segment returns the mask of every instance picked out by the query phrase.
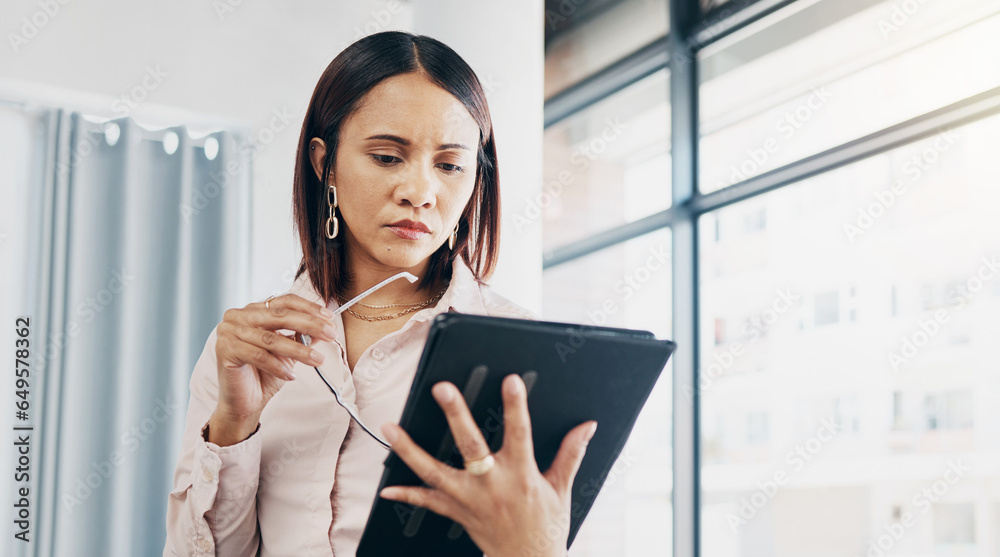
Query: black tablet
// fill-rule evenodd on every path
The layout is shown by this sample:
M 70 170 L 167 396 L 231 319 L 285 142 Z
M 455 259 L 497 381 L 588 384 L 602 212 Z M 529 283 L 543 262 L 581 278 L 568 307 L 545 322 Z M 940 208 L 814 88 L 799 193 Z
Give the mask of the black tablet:
M 675 347 L 672 341 L 655 339 L 650 332 L 582 325 L 448 313 L 435 317 L 399 424 L 426 452 L 460 469 L 464 464 L 455 446 L 445 416 L 430 391 L 440 381 L 452 381 L 462 392 L 474 418 L 494 452 L 500 449 L 503 439 L 501 382 L 509 373 L 520 373 L 527 388 L 535 455 L 540 471 L 548 470 L 565 435 L 578 424 L 593 419 L 599 423 L 576 476 L 573 487 L 569 544 L 573 540 L 611 469 L 620 454 L 642 408 Z M 459 524 L 425 509 L 376 496 L 357 553 L 358 557 L 376 557 L 437 555 L 482 557 L 482 553 Z M 395 453 L 389 453 L 378 489 L 394 485 L 423 486 L 422 482 Z

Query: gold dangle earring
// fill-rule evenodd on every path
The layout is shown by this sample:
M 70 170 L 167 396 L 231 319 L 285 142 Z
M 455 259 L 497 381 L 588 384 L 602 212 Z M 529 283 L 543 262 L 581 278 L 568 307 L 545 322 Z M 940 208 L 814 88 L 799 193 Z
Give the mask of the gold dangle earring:
M 327 198 L 329 210 L 329 215 L 326 224 L 326 237 L 333 240 L 338 235 L 339 229 L 339 224 L 338 219 L 335 215 L 335 209 L 338 205 L 337 200 L 336 187 L 331 183 L 328 188 L 328 196 Z M 331 224 L 332 226 L 332 233 L 331 230 Z
M 459 224 L 456 225 L 448 240 L 448 244 L 449 250 L 453 250 L 456 242 L 458 230 L 459 228 Z

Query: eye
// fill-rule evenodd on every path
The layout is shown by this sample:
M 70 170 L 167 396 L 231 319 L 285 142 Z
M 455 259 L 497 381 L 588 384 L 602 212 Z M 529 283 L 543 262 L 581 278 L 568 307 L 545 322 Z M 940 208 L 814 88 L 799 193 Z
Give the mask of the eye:
M 464 172 L 464 168 L 450 163 L 442 163 L 438 166 L 444 167 L 443 170 L 450 174 L 459 174 Z
M 397 157 L 391 155 L 379 154 L 371 154 L 370 157 L 378 164 L 382 166 L 388 166 L 395 162 L 399 160 Z

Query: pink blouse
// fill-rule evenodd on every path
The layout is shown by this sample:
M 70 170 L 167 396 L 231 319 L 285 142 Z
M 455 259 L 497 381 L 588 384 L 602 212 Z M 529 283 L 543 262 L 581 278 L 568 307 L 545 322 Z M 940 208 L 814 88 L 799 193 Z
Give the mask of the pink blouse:
M 377 491 L 388 451 L 353 422 L 311 366 L 296 362 L 294 371 L 298 379 L 286 383 L 265 407 L 257 431 L 242 442 L 224 448 L 204 440 L 203 432 L 219 398 L 215 349 L 217 332 L 213 329 L 193 371 L 183 439 L 167 510 L 167 540 L 163 556 L 354 556 Z M 334 343 L 314 340 L 312 346 L 326 357 L 320 369 L 327 381 L 339 389 L 346 402 L 356 403 L 362 421 L 378 434 L 386 421 L 398 424 L 433 317 L 448 310 L 464 313 L 534 319 L 538 317 L 478 283 L 468 267 L 458 258 L 448 289 L 436 306 L 414 313 L 399 331 L 384 336 L 361 355 L 352 374 L 347 364 L 343 324 L 339 314 L 333 322 L 338 334 Z M 288 291 L 311 301 L 323 303 L 303 272 Z

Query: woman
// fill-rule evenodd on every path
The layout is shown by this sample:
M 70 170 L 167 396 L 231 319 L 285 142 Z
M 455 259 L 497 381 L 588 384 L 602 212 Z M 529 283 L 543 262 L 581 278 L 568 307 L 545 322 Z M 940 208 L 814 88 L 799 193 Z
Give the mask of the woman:
M 295 220 L 304 255 L 292 288 L 282 296 L 230 310 L 209 337 L 193 373 L 183 444 L 168 505 L 168 537 L 164 555 L 323 555 L 354 555 L 375 496 L 425 508 L 459 522 L 487 555 L 566 555 L 572 483 L 597 422 L 582 423 L 568 433 L 551 468 L 542 475 L 534 461 L 524 385 L 516 374 L 503 382 L 505 432 L 502 448 L 493 456 L 454 385 L 440 382 L 432 389 L 466 463 L 465 470 L 449 467 L 417 447 L 397 425 L 432 318 L 445 310 L 529 319 L 533 315 L 491 291 L 483 282 L 490 276 L 498 254 L 499 198 L 495 142 L 485 97 L 475 73 L 453 50 L 431 38 L 387 31 L 359 40 L 335 58 L 314 90 L 300 137 L 294 182 Z M 335 400 L 324 380 L 337 387 L 365 424 L 381 431 L 391 447 L 431 488 L 395 487 L 376 493 L 387 452 Z M 404 270 L 420 278 L 419 282 L 394 281 L 337 316 L 331 311 L 375 284 Z M 310 335 L 311 347 L 296 341 L 302 337 L 280 331 Z

